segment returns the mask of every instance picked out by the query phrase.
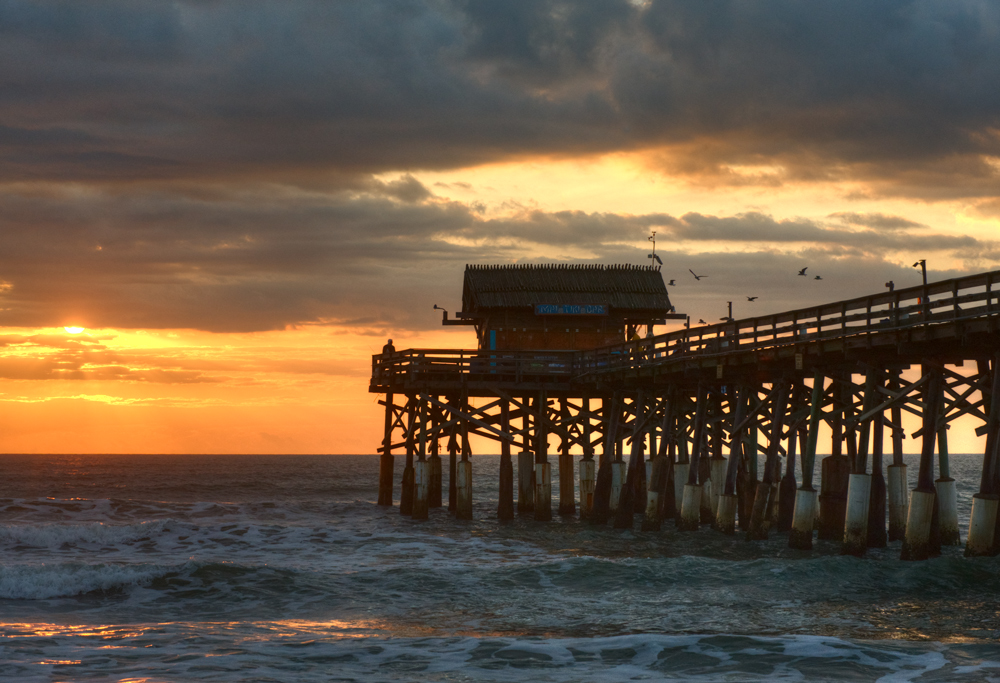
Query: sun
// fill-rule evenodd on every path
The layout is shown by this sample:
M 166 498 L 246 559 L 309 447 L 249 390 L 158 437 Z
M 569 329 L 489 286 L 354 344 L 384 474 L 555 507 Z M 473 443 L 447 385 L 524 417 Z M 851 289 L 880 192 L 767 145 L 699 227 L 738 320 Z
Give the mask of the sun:
M 72 326 L 68 326 L 63 328 L 67 333 L 72 334 L 78 334 L 84 331 L 85 329 L 84 327 Z

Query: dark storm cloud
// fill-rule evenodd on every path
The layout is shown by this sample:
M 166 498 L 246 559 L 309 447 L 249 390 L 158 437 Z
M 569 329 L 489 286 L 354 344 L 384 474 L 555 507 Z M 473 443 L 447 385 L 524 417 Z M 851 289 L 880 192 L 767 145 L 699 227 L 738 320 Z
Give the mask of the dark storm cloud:
M 17 2 L 0 1 L 0 178 L 107 179 L 365 172 L 455 166 L 526 154 L 570 154 L 667 144 L 674 147 L 665 164 L 671 171 L 738 183 L 845 177 L 892 181 L 880 191 L 949 196 L 995 195 L 997 171 L 979 155 L 1000 153 L 1000 6 L 979 0 L 768 2 L 511 1 L 231 2 Z M 778 173 L 732 174 L 732 164 L 780 165 Z

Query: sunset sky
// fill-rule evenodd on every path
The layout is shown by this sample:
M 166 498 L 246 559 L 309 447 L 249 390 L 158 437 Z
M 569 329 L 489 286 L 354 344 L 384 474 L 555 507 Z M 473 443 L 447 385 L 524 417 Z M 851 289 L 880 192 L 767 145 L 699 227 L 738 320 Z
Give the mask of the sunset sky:
M 434 304 L 459 309 L 464 264 L 528 262 L 648 263 L 648 237 L 654 229 L 676 310 L 713 321 L 729 301 L 742 318 L 882 291 L 890 278 L 899 287 L 920 284 L 915 259 L 926 259 L 932 281 L 1000 266 L 1000 3 L 974 0 L 763 2 L 468 0 L 301 2 L 210 1 L 0 2 L 0 452 L 372 453 L 380 438 L 381 410 L 367 388 L 371 357 L 391 335 L 397 346 L 475 346 L 468 328 L 442 329 Z M 804 265 L 823 281 L 795 277 Z M 688 268 L 710 277 L 695 283 Z

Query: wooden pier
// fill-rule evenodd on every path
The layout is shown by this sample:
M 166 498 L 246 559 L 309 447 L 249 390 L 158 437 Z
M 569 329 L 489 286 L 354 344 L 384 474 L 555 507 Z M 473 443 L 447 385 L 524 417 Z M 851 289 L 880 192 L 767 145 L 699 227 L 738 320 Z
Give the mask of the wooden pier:
M 997 517 L 1000 498 L 1000 401 L 992 400 L 1000 390 L 1000 270 L 819 306 L 638 338 L 588 350 L 485 348 L 486 318 L 463 312 L 449 324 L 476 324 L 481 344 L 476 350 L 412 349 L 373 356 L 370 392 L 384 394 L 385 419 L 378 503 L 392 506 L 393 452 L 406 453 L 400 512 L 421 519 L 430 508 L 445 504 L 460 518 L 472 518 L 470 434 L 498 442 L 501 454 L 498 517 L 506 519 L 519 512 L 544 522 L 554 515 L 576 515 L 590 523 L 655 532 L 669 519 L 684 531 L 706 526 L 753 540 L 786 531 L 791 548 L 810 549 L 815 537 L 841 542 L 843 552 L 856 555 L 901 539 L 903 559 L 924 559 L 939 553 L 942 545 L 961 545 L 955 483 L 949 471 L 948 428 L 957 417 L 973 416 L 986 440 L 981 477 L 965 539 L 966 555 L 993 555 L 1000 551 Z M 906 436 L 919 440 L 921 449 L 915 489 L 909 490 L 902 445 Z M 554 511 L 548 452 L 550 436 L 558 443 L 559 490 Z M 821 429 L 831 438 L 816 482 L 813 476 Z M 442 451 L 448 451 L 449 492 L 443 496 Z M 918 417 L 920 427 L 904 435 L 903 412 Z M 571 449 L 581 456 L 577 481 Z M 514 455 L 518 458 L 518 482 L 512 481 Z

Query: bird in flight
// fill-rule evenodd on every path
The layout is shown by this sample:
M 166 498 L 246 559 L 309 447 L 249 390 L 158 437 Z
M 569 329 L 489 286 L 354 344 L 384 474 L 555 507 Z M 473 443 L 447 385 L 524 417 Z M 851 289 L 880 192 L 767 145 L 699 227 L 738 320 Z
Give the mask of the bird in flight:
M 676 284 L 675 279 L 671 279 L 667 284 L 669 286 L 676 286 Z
M 822 280 L 822 277 L 818 275 L 817 274 L 814 278 L 814 280 Z
M 753 302 L 759 297 L 757 296 L 748 296 L 747 299 L 749 302 Z
M 808 267 L 803 267 L 798 273 L 799 276 L 807 276 L 806 272 Z
M 708 324 L 703 319 L 699 319 L 699 324 Z
M 700 275 L 695 274 L 693 270 L 689 269 L 689 272 L 694 276 L 696 280 L 700 280 L 704 277 L 709 277 L 704 275 L 698 276 Z

